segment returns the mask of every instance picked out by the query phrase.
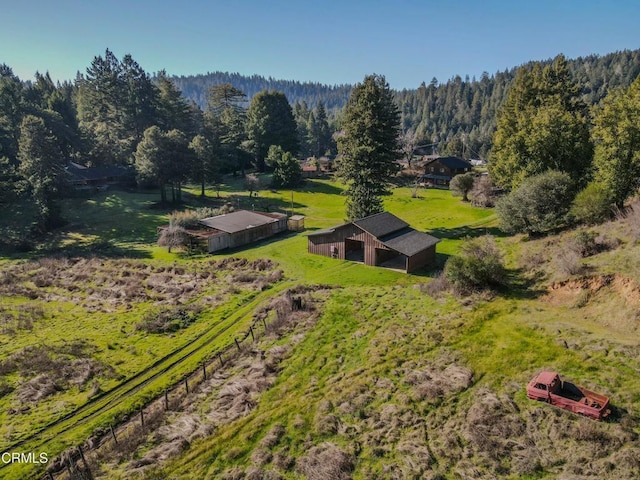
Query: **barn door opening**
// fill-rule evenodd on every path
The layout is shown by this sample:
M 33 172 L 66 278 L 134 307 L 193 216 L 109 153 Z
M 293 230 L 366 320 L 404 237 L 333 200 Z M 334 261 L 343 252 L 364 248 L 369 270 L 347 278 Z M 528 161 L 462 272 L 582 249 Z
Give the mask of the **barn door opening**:
M 364 262 L 364 242 L 356 240 L 349 239 L 345 239 L 345 256 L 347 260 L 359 262 Z

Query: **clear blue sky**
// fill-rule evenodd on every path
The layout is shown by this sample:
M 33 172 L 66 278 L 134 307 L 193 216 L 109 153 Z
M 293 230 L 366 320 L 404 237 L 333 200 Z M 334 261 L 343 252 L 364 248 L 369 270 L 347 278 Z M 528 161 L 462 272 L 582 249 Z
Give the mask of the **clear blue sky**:
M 415 88 L 435 77 L 442 82 L 456 75 L 478 77 L 486 70 L 490 74 L 534 60 L 545 60 L 563 52 L 568 58 L 640 48 L 640 1 L 542 0 L 531 2 L 486 0 L 481 1 L 381 0 L 306 1 L 302 0 L 195 0 L 183 2 L 169 2 L 145 0 L 32 0 L 28 1 L 2 0 L 0 29 L 0 63 L 7 63 L 22 80 L 31 79 L 36 71 L 49 72 L 54 80 L 73 80 L 77 71 L 84 73 L 95 55 L 103 55 L 107 47 L 119 58 L 128 52 L 149 74 L 165 68 L 169 74 L 186 75 L 219 70 L 330 84 L 357 83 L 370 73 L 384 74 L 393 89 Z

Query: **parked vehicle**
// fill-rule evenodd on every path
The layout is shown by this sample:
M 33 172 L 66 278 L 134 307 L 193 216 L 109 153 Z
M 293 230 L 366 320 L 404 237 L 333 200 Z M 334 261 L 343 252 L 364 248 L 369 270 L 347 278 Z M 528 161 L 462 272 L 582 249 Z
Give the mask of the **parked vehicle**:
M 564 409 L 599 420 L 606 418 L 611 412 L 609 408 L 609 398 L 603 395 L 595 393 L 566 381 L 562 381 L 557 372 L 543 371 L 534 377 L 527 386 L 527 396 L 532 399 L 546 402 Z

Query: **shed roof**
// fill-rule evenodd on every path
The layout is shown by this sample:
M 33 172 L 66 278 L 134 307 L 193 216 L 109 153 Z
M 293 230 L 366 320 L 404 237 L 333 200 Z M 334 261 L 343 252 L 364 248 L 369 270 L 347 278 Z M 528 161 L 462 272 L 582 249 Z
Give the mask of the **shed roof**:
M 278 222 L 279 216 L 275 214 L 268 214 L 243 210 L 239 210 L 230 213 L 207 218 L 200 220 L 199 223 L 210 228 L 213 228 L 228 233 L 234 233 L 267 224 Z
M 402 254 L 410 257 L 431 247 L 441 241 L 439 239 L 428 234 L 414 230 L 410 227 L 408 227 L 399 231 L 378 239 L 386 246 Z
M 354 221 L 354 224 L 368 233 L 378 238 L 392 233 L 410 226 L 407 223 L 389 212 L 382 212 Z

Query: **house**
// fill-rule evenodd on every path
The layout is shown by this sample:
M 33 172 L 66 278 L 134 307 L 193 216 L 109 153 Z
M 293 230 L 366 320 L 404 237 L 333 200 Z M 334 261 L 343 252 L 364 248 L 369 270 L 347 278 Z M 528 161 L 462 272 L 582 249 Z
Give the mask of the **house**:
M 430 266 L 434 265 L 436 260 L 436 245 L 440 240 L 432 236 L 414 229 L 401 219 L 388 212 L 382 212 L 358 220 L 308 234 L 308 252 L 339 259 L 358 261 L 371 266 L 381 266 L 398 269 L 408 273 Z
M 427 161 L 425 165 L 425 174 L 421 177 L 425 183 L 429 183 L 434 186 L 448 186 L 452 178 L 457 175 L 472 171 L 473 165 L 465 160 L 454 156 L 447 157 L 437 157 Z
M 96 189 L 105 189 L 112 185 L 133 183 L 134 177 L 132 170 L 126 167 L 115 166 L 95 167 L 89 167 L 73 162 L 69 162 L 65 168 L 65 172 L 69 183 L 77 190 Z
M 265 239 L 287 230 L 287 215 L 280 213 L 270 213 L 238 210 L 233 212 L 203 219 L 198 222 L 203 228 L 199 236 L 206 239 L 208 252 L 210 253 L 229 248 L 236 248 Z

